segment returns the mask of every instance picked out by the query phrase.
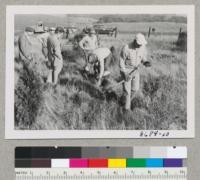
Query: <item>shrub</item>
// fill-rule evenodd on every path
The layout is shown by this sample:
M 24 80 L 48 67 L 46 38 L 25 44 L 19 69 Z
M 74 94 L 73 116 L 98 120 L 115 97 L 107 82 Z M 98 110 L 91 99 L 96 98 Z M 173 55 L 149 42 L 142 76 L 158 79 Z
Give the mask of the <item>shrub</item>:
M 35 69 L 31 69 L 29 65 L 24 65 L 19 75 L 19 79 L 15 89 L 15 122 L 18 127 L 23 129 L 24 128 L 30 127 L 35 121 L 37 114 L 38 111 L 40 107 L 40 104 L 42 100 L 42 83 L 40 75 L 33 70 Z

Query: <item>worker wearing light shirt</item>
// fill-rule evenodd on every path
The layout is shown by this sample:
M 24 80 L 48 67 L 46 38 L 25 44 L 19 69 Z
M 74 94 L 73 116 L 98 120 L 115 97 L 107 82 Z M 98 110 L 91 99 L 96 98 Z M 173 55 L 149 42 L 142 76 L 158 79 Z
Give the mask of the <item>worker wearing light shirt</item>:
M 83 38 L 79 43 L 79 45 L 83 50 L 92 51 L 96 49 L 97 47 L 98 49 L 98 42 L 95 30 L 91 28 L 90 30 L 89 28 L 89 34 L 84 37 Z
M 131 90 L 133 95 L 135 92 L 139 91 L 140 87 L 140 74 L 138 69 L 136 70 L 130 75 L 130 72 L 140 64 L 141 64 L 146 61 L 147 54 L 146 47 L 147 42 L 143 34 L 140 33 L 136 35 L 134 40 L 130 43 L 124 46 L 121 51 L 120 58 L 120 70 L 122 74 L 124 77 L 125 81 L 123 85 L 124 87 L 125 96 L 126 98 L 125 109 L 129 110 L 131 107 Z

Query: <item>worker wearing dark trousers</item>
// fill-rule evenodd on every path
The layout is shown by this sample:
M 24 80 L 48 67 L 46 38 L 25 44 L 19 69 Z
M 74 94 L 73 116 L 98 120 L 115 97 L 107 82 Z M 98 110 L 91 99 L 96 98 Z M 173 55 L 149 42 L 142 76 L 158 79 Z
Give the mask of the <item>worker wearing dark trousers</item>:
M 48 57 L 48 61 L 49 61 L 51 65 L 50 67 L 50 71 L 48 77 L 47 82 L 55 84 L 57 84 L 58 78 L 59 75 L 63 67 L 63 60 L 61 52 L 61 38 L 63 37 L 64 33 L 64 29 L 61 27 L 57 27 L 55 31 L 55 34 L 50 35 L 47 40 Z
M 27 27 L 26 26 L 25 31 L 22 35 L 20 35 L 18 40 L 19 56 L 20 60 L 24 63 L 29 63 L 32 58 L 32 46 L 31 37 L 34 33 L 34 29 L 31 27 Z

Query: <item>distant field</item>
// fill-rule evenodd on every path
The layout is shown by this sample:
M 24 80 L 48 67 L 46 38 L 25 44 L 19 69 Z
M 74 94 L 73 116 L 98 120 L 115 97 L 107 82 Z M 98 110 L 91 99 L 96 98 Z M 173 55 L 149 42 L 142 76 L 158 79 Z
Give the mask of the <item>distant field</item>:
M 53 27 L 60 26 L 69 26 L 76 25 L 79 27 L 84 27 L 85 25 L 93 23 L 97 21 L 97 19 L 90 17 L 85 18 L 79 17 L 69 17 L 65 15 L 44 15 L 25 15 L 27 16 L 21 15 L 16 15 L 15 18 L 15 30 L 23 30 L 26 26 L 30 26 L 37 25 L 35 24 L 39 21 L 43 21 L 45 26 Z
M 76 17 L 63 15 L 61 16 L 55 16 L 51 15 L 47 16 L 41 15 L 29 15 L 25 16 L 21 15 L 16 15 L 15 20 L 15 31 L 23 31 L 26 26 L 31 26 L 35 25 L 39 21 L 43 21 L 45 26 L 53 27 L 60 26 L 75 26 L 81 29 L 82 29 L 86 26 L 94 24 L 96 24 L 98 20 L 99 16 L 91 15 L 92 16 L 82 17 L 80 16 Z M 144 22 L 140 21 L 142 22 L 121 22 L 105 23 L 101 23 L 107 26 L 115 26 L 119 29 L 119 33 L 133 33 L 140 32 L 147 33 L 150 26 L 151 27 L 156 29 L 155 33 L 164 34 L 178 34 L 181 27 L 183 31 L 187 31 L 187 24 L 185 23 L 169 22 Z
M 116 26 L 119 30 L 120 33 L 130 33 L 141 32 L 148 33 L 149 27 L 154 28 L 155 28 L 155 33 L 164 34 L 178 34 L 181 27 L 183 31 L 186 31 L 187 29 L 187 24 L 183 23 L 163 22 L 132 22 L 130 23 L 105 23 L 105 26 Z
M 186 25 L 179 23 L 153 22 L 155 23 L 110 23 L 105 25 L 112 26 L 116 26 L 120 29 L 117 38 L 106 36 L 100 36 L 100 42 L 102 47 L 109 47 L 114 46 L 119 54 L 123 45 L 131 41 L 137 32 L 148 32 L 149 26 L 154 27 L 157 33 L 147 39 L 148 58 L 152 63 L 152 67 L 148 68 L 141 68 L 141 90 L 140 95 L 133 97 L 132 102 L 131 111 L 125 114 L 123 110 L 123 96 L 122 86 L 117 87 L 109 97 L 88 80 L 85 80 L 80 71 L 84 66 L 85 62 L 82 54 L 78 51 L 69 50 L 63 53 L 64 61 L 64 67 L 61 74 L 59 83 L 56 87 L 40 82 L 40 76 L 48 72 L 48 69 L 39 69 L 37 65 L 31 66 L 28 71 L 23 71 L 16 60 L 16 73 L 19 77 L 15 89 L 15 125 L 16 129 L 58 129 L 116 129 L 129 129 L 133 130 L 138 129 L 142 129 L 177 130 L 186 129 L 187 123 L 187 52 L 178 50 L 175 44 L 178 37 L 179 27 L 186 31 Z M 117 60 L 110 68 L 112 82 L 118 82 L 120 77 L 119 64 Z M 39 62 L 37 56 L 34 61 Z M 28 100 L 23 97 L 29 97 Z M 27 96 L 32 93 L 31 97 Z M 23 96 L 19 95 L 23 92 Z

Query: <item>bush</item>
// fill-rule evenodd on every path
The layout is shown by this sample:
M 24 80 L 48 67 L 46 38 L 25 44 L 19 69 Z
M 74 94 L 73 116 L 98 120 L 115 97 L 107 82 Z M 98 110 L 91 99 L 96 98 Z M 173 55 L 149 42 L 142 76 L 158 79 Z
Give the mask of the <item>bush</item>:
M 179 50 L 186 51 L 187 51 L 187 32 L 180 32 L 178 38 L 178 39 L 176 43 L 176 45 L 181 49 Z
M 31 125 L 35 123 L 35 120 L 42 101 L 42 81 L 40 75 L 30 68 L 30 65 L 24 65 L 19 75 L 19 79 L 15 89 L 15 121 L 16 125 L 20 128 L 25 129 L 31 126 Z

